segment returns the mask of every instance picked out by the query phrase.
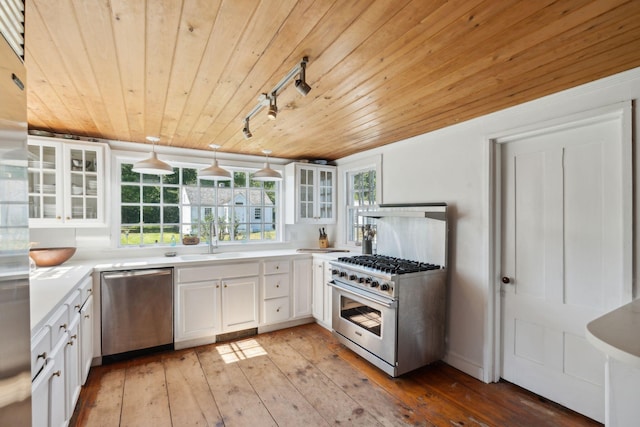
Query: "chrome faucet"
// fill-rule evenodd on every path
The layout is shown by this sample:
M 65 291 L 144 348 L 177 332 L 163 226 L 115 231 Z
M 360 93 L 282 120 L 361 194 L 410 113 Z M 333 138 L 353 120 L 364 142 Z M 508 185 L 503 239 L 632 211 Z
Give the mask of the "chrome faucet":
M 215 222 L 213 219 L 209 224 L 209 240 L 208 251 L 209 255 L 214 253 L 214 248 L 217 248 L 218 244 L 218 240 L 216 231 Z M 213 244 L 215 238 L 215 245 Z

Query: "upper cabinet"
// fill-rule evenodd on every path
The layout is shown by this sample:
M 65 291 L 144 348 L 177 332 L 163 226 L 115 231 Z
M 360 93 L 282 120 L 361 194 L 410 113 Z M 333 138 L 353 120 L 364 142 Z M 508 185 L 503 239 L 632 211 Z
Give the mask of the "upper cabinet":
M 29 210 L 30 226 L 35 227 L 98 227 L 107 225 L 105 214 L 106 186 L 108 179 L 108 146 L 102 143 L 62 141 L 58 139 L 30 136 L 28 141 L 29 155 Z
M 336 167 L 303 163 L 291 163 L 285 166 L 286 184 L 286 224 L 332 224 L 336 222 Z

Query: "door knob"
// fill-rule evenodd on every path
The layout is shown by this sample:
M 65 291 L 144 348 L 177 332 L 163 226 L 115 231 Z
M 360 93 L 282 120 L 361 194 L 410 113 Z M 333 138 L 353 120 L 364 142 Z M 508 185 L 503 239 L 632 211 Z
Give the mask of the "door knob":
M 505 276 L 503 276 L 501 280 L 503 284 L 509 284 L 511 281 L 509 277 Z

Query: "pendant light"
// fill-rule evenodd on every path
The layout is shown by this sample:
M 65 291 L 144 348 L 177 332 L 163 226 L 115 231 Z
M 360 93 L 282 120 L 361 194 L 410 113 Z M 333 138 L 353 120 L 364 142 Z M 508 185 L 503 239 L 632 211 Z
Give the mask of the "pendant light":
M 214 150 L 214 159 L 212 165 L 206 168 L 199 170 L 198 175 L 199 179 L 203 179 L 219 181 L 229 181 L 232 177 L 229 171 L 219 167 L 216 155 L 217 149 L 221 147 L 216 144 L 212 144 L 208 145 Z
M 278 181 L 282 180 L 282 175 L 277 171 L 271 168 L 270 169 L 268 157 L 272 150 L 261 150 L 266 156 L 266 161 L 264 165 L 264 168 L 260 170 L 253 174 L 252 179 L 255 181 Z
M 152 151 L 149 158 L 135 163 L 132 169 L 133 172 L 156 175 L 168 175 L 174 173 L 173 168 L 168 164 L 158 159 L 155 150 L 155 143 L 161 140 L 157 137 L 149 136 L 146 139 L 152 143 Z

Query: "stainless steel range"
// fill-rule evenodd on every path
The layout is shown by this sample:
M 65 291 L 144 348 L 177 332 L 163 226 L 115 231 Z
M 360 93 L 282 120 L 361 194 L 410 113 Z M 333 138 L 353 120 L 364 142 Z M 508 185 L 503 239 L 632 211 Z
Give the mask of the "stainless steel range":
M 445 204 L 383 206 L 378 210 L 360 213 L 374 220 L 377 231 L 377 254 L 342 257 L 332 262 L 332 326 L 335 336 L 346 346 L 390 375 L 395 377 L 440 359 L 444 355 L 447 275 L 447 217 Z

